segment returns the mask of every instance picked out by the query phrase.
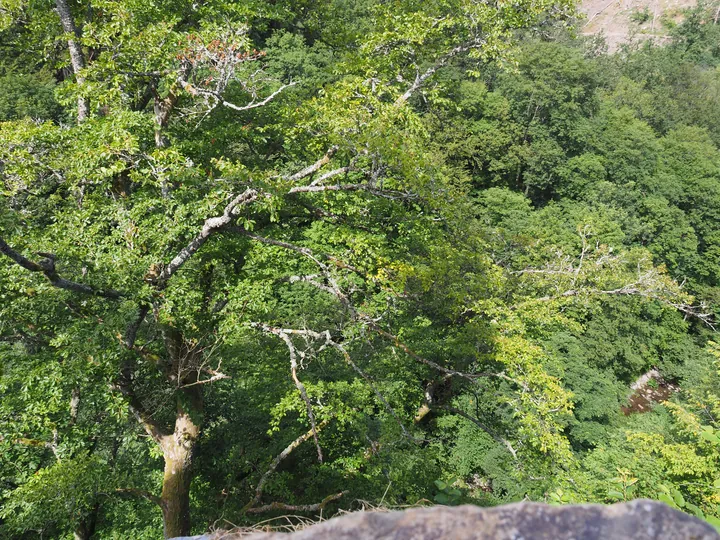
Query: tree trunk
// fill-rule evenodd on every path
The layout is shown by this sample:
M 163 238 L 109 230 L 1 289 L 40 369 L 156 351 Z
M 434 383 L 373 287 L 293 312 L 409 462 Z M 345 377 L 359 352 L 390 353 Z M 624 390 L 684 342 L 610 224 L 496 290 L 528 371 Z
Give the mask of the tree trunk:
M 199 417 L 202 413 L 202 393 L 198 386 L 184 389 L 179 401 L 174 433 L 163 438 L 161 444 L 165 461 L 161 500 L 163 516 L 164 536 L 170 538 L 189 535 L 191 528 L 189 500 L 190 502 L 190 489 L 193 476 L 192 465 L 193 452 L 200 432 Z
M 180 445 L 174 445 L 164 452 L 165 466 L 161 498 L 162 504 L 164 536 L 170 538 L 189 535 L 191 527 L 189 501 L 190 487 L 192 479 L 191 462 L 192 458 L 191 454 L 192 450 Z
M 90 540 L 95 532 L 99 507 L 99 504 L 95 504 L 90 513 L 84 521 L 78 525 L 74 532 L 74 540 Z

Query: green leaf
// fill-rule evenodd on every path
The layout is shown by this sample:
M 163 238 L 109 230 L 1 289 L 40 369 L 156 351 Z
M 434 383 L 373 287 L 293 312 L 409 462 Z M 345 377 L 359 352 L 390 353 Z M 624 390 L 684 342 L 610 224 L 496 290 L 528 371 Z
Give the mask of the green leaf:
M 691 503 L 686 503 L 685 506 L 686 510 L 688 510 L 693 513 L 696 517 L 703 519 L 705 517 L 703 511 L 697 506 Z
M 672 495 L 673 499 L 677 505 L 678 507 L 683 508 L 685 505 L 685 500 L 683 496 L 677 489 L 673 489 L 672 491 Z
M 720 518 L 713 516 L 706 516 L 704 519 L 714 527 L 720 532 Z

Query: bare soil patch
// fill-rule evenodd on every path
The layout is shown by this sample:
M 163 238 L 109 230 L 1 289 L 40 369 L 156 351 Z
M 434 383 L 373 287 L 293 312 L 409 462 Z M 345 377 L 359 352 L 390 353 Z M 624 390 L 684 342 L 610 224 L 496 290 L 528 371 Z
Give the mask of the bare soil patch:
M 667 29 L 663 23 L 665 19 L 677 22 L 682 19 L 682 10 L 697 5 L 697 0 L 584 0 L 578 9 L 588 17 L 581 33 L 587 35 L 601 34 L 605 36 L 610 53 L 616 51 L 621 44 L 636 40 L 645 40 L 650 39 L 661 42 L 668 39 Z

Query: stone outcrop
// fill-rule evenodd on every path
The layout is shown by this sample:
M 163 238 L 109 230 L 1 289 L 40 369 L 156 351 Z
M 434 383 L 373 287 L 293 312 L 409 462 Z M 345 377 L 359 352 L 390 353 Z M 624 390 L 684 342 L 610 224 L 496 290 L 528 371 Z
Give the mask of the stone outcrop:
M 489 508 L 473 506 L 417 508 L 394 512 L 358 512 L 334 518 L 293 533 L 237 533 L 221 531 L 195 538 L 197 540 L 353 540 L 433 540 L 443 539 L 464 540 L 704 540 L 720 540 L 720 535 L 708 523 L 673 509 L 657 501 L 638 500 L 609 506 L 593 505 L 555 506 L 533 503 L 519 503 Z

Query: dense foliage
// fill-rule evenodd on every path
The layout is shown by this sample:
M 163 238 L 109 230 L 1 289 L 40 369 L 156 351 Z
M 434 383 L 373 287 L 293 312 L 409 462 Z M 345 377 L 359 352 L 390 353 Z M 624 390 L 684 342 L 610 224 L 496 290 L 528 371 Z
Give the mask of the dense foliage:
M 628 46 L 610 56 L 599 39 L 574 37 L 572 5 L 564 0 L 524 0 L 512 3 L 316 0 L 300 2 L 12 0 L 0 8 L 0 536 L 11 538 L 161 538 L 262 521 L 270 516 L 357 508 L 358 501 L 399 506 L 423 501 L 492 505 L 525 499 L 552 502 L 612 502 L 647 496 L 720 524 L 720 347 L 713 340 L 720 289 L 720 29 L 715 6 L 702 4 L 673 29 L 671 43 Z M 638 387 L 656 396 L 643 403 Z

